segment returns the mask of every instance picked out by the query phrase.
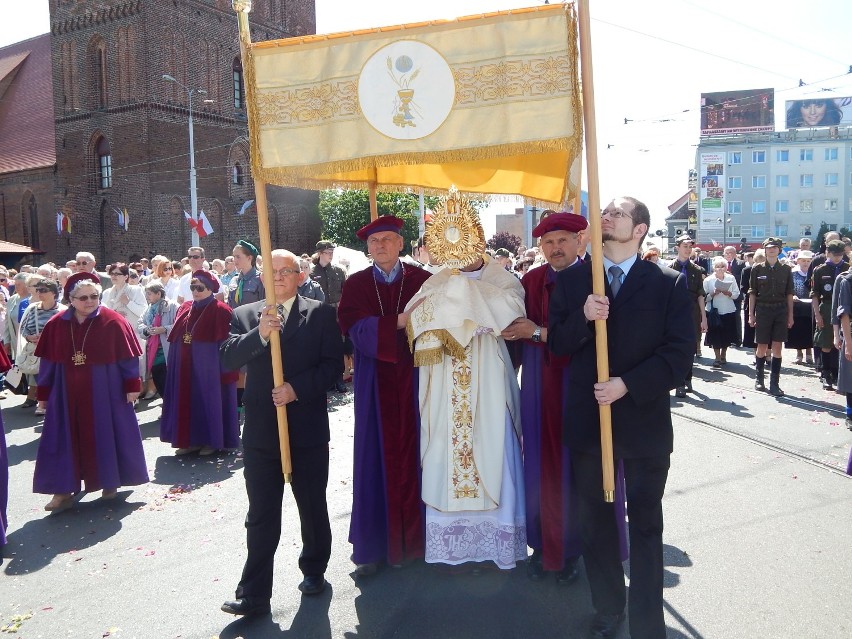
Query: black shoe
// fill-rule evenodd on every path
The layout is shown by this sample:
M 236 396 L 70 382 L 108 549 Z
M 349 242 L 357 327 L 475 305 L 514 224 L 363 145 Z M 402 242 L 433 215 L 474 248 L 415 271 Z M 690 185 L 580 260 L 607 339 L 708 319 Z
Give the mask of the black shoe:
M 253 616 L 266 615 L 271 613 L 270 600 L 259 599 L 248 597 L 244 597 L 233 601 L 227 601 L 222 604 L 221 610 L 230 614 L 242 616 Z
M 560 571 L 556 573 L 556 582 L 561 585 L 568 585 L 576 581 L 579 575 L 579 571 L 577 565 L 577 559 L 573 558 L 565 560 L 565 567 Z
M 764 381 L 762 377 L 758 377 L 755 382 L 755 387 L 754 385 L 755 390 L 761 391 L 765 392 L 767 390 Z
M 344 383 L 340 381 L 335 384 L 334 388 L 336 392 L 341 393 L 345 393 L 349 390 L 348 389 L 345 383 Z
M 687 391 L 685 386 L 678 386 L 675 393 L 675 396 L 679 398 L 685 398 L 687 395 Z
M 777 397 L 784 397 L 785 394 L 780 388 L 777 384 L 770 384 L 769 392 L 772 396 Z
M 323 575 L 305 575 L 303 581 L 299 584 L 298 589 L 305 595 L 311 596 L 312 595 L 317 595 L 321 593 L 325 590 L 327 583 Z
M 28 399 L 23 403 L 21 404 L 21 408 L 29 408 L 33 407 L 37 405 L 37 400 L 33 399 Z
M 624 622 L 625 614 L 623 613 L 608 615 L 606 614 L 596 613 L 592 621 L 589 636 L 592 639 L 613 639 L 616 635 L 621 624 Z
M 528 579 L 535 581 L 539 581 L 543 576 L 542 554 L 541 550 L 534 549 L 532 555 L 527 560 L 527 565 L 526 569 Z
M 686 392 L 694 392 L 693 389 L 691 379 L 690 379 L 686 381 L 686 383 L 685 388 Z
M 356 564 L 355 574 L 359 576 L 371 576 L 377 572 L 378 566 L 376 563 L 367 563 L 363 564 Z
M 846 426 L 848 430 L 852 431 L 852 417 L 848 416 L 847 415 L 845 422 Z

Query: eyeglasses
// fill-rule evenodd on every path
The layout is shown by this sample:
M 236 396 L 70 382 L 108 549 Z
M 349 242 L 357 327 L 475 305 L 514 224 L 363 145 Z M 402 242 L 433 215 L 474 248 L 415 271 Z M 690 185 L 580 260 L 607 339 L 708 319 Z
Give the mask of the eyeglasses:
M 606 209 L 601 212 L 601 218 L 608 215 L 611 219 L 619 219 L 624 218 L 633 219 L 631 216 L 622 211 L 618 210 L 606 210 Z
M 163 271 L 171 271 L 175 270 L 171 267 L 167 267 L 163 268 Z
M 130 277 L 128 278 L 133 279 L 139 279 L 139 275 L 137 274 L 132 274 L 128 276 Z
M 119 272 L 112 272 L 108 274 L 112 277 L 123 276 L 123 273 Z
M 83 295 L 71 297 L 72 300 L 81 301 L 79 302 L 95 301 L 99 300 L 99 294 L 92 294 L 90 295 Z
M 204 286 L 199 284 L 193 284 L 195 285 L 190 285 L 191 292 L 192 291 L 201 293 L 208 289 Z
M 90 263 L 87 261 L 77 261 L 76 263 L 78 266 L 83 265 L 87 265 Z
M 189 259 L 203 259 L 203 256 L 201 255 L 188 255 Z
M 301 273 L 301 270 L 297 269 L 283 268 L 278 270 L 272 269 L 273 275 L 278 275 L 281 277 L 285 277 L 289 275 L 292 275 Z
M 46 288 L 36 288 L 35 290 L 36 292 L 42 294 L 42 293 L 53 292 Z
M 6 278 L 0 278 L 0 283 L 5 283 L 9 280 Z

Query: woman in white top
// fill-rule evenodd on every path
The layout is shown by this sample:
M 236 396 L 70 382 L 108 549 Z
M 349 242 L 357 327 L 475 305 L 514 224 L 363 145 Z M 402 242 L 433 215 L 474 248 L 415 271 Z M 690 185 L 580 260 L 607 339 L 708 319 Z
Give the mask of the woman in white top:
M 163 260 L 157 263 L 154 275 L 156 276 L 150 281 L 159 281 L 163 286 L 165 290 L 165 299 L 172 301 L 176 301 L 179 293 L 179 276 L 175 276 L 173 263 L 168 258 L 164 258 Z
M 143 289 L 139 285 L 129 284 L 129 277 L 130 269 L 125 263 L 117 262 L 110 265 L 107 271 L 112 283 L 111 287 L 103 291 L 102 304 L 125 318 L 134 330 L 144 354 L 144 343 L 137 330 L 138 321 L 148 306 Z M 145 371 L 144 356 L 140 361 L 140 374 Z
M 736 307 L 734 300 L 739 297 L 740 291 L 733 275 L 727 272 L 727 262 L 724 257 L 719 256 L 713 259 L 713 272 L 703 281 L 706 304 L 705 310 L 709 312 L 714 307 L 718 312 L 720 320 L 719 325 L 711 326 L 708 320 L 708 329 L 705 339 L 705 345 L 712 347 L 715 355 L 714 368 L 719 368 L 726 363 L 726 352 L 729 345 L 735 341 L 736 333 Z

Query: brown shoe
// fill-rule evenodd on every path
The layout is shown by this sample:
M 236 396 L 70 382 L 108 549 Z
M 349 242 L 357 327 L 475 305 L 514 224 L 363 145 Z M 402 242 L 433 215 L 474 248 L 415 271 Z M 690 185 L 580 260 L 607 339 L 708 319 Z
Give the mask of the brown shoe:
M 57 512 L 65 509 L 71 506 L 73 502 L 73 494 L 55 494 L 51 501 L 44 506 L 44 510 L 51 512 Z

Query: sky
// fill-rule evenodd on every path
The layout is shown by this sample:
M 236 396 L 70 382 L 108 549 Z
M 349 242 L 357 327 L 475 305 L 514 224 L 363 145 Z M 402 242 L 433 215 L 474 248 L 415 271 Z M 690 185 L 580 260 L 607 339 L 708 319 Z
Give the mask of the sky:
M 774 88 L 777 128 L 783 128 L 783 102 L 808 96 L 852 96 L 852 40 L 847 33 L 852 20 L 852 3 L 847 0 L 716 0 L 712 3 L 695 0 L 655 0 L 649 3 L 632 0 L 590 0 L 592 55 L 601 204 L 618 195 L 632 195 L 647 203 L 652 213 L 652 230 L 662 227 L 670 205 L 687 191 L 688 170 L 694 167 L 699 134 L 699 108 L 701 92 Z M 318 34 L 453 17 L 544 4 L 541 0 L 431 0 L 425 3 L 388 1 L 316 0 Z M 0 20 L 0 47 L 49 31 L 48 0 L 30 0 L 15 7 L 16 20 Z M 513 212 L 517 202 L 494 202 L 490 212 Z M 487 235 L 493 234 L 494 222 L 487 216 L 482 220 Z

